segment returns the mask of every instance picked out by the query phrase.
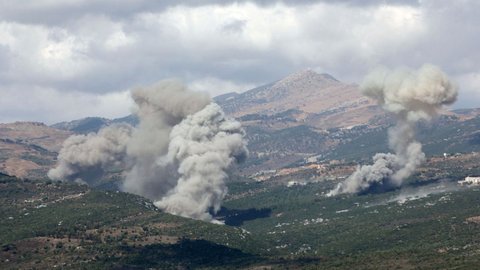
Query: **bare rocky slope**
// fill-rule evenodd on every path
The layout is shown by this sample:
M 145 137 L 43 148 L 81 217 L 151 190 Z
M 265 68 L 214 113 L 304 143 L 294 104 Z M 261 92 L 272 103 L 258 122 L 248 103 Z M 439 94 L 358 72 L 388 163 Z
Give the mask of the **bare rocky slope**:
M 221 105 L 225 112 L 241 120 L 247 125 L 264 125 L 281 128 L 299 125 L 307 125 L 318 128 L 348 127 L 358 125 L 365 124 L 376 115 L 383 113 L 373 101 L 363 96 L 356 85 L 343 83 L 328 74 L 319 74 L 311 70 L 305 70 L 290 75 L 278 81 L 247 91 L 241 94 L 230 93 L 215 98 L 215 101 Z
M 16 176 L 20 178 L 44 178 L 49 168 L 54 165 L 57 154 L 64 140 L 74 133 L 69 131 L 61 130 L 50 127 L 42 123 L 34 122 L 14 122 L 16 123 L 0 124 L 0 172 Z

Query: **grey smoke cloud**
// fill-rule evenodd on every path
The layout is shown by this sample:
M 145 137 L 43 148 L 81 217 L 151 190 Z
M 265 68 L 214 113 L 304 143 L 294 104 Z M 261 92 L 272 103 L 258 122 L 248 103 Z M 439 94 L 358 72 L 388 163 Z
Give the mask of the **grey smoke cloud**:
M 189 91 L 186 87 L 177 81 L 173 80 L 166 80 L 151 86 L 134 89 L 131 94 L 137 107 L 134 112 L 139 118 L 139 126 L 134 130 L 133 135 L 127 146 L 127 155 L 134 160 L 132 169 L 127 172 L 126 178 L 123 184 L 123 189 L 129 192 L 141 195 L 153 200 L 158 200 L 168 191 L 176 185 L 176 170 L 170 166 L 161 166 L 155 162 L 159 157 L 167 154 L 170 137 L 170 133 L 173 127 L 181 122 L 185 117 L 198 111 L 211 102 L 209 96 L 205 93 Z
M 396 125 L 389 129 L 388 136 L 389 146 L 395 153 L 378 153 L 373 158 L 373 164 L 359 167 L 352 175 L 334 189 L 328 193 L 328 197 L 344 193 L 355 193 L 367 191 L 371 188 L 390 188 L 400 186 L 405 179 L 412 175 L 415 170 L 425 159 L 420 142 L 415 139 L 415 126 L 418 121 L 430 121 L 442 106 L 452 104 L 457 98 L 457 89 L 440 69 L 432 65 L 426 64 L 416 72 L 405 68 L 392 71 L 384 68 L 378 69 L 367 75 L 361 87 L 361 91 L 367 96 L 375 99 L 387 111 L 393 113 L 397 121 Z
M 174 214 L 204 220 L 211 220 L 212 218 L 208 211 L 211 206 L 216 213 L 220 208 L 221 202 L 227 193 L 225 181 L 228 176 L 225 172 L 234 161 L 241 161 L 245 158 L 247 151 L 244 139 L 245 134 L 239 122 L 227 118 L 218 104 L 212 103 L 200 111 L 188 117 L 178 125 L 174 127 L 171 133 L 168 154 L 157 161 L 160 164 L 168 163 L 177 165 L 180 177 L 175 188 L 160 200 L 155 202 L 156 206 Z M 197 207 L 188 207 L 195 204 Z
M 65 140 L 59 153 L 57 166 L 48 172 L 48 177 L 53 180 L 65 180 L 90 183 L 101 177 L 106 169 L 116 166 L 125 166 L 126 147 L 132 133 L 132 126 L 121 124 L 117 124 L 102 129 L 97 134 L 91 133 L 87 135 L 74 135 Z
M 104 170 L 113 165 L 122 165 L 126 172 L 122 187 L 124 191 L 134 193 L 154 200 L 156 206 L 170 213 L 212 222 L 212 217 L 208 212 L 211 207 L 215 213 L 219 209 L 222 201 L 227 192 L 225 181 L 228 177 L 227 171 L 234 162 L 241 162 L 247 154 L 245 134 L 239 122 L 226 116 L 218 105 L 212 102 L 207 94 L 189 90 L 179 82 L 172 80 L 166 80 L 151 86 L 134 89 L 131 93 L 137 107 L 134 112 L 139 119 L 139 125 L 134 128 L 127 125 L 106 127 L 95 134 L 72 136 L 65 143 L 59 155 L 57 167 L 49 171 L 49 177 L 58 180 L 76 180 L 91 183 L 103 175 Z

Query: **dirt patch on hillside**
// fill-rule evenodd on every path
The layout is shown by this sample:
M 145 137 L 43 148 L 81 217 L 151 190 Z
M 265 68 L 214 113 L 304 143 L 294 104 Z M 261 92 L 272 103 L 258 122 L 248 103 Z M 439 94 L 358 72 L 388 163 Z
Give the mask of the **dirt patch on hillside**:
M 39 169 L 42 167 L 37 164 L 31 161 L 17 158 L 8 158 L 4 163 L 0 165 L 1 170 L 6 172 L 6 174 L 16 176 L 20 178 L 27 178 L 31 170 Z

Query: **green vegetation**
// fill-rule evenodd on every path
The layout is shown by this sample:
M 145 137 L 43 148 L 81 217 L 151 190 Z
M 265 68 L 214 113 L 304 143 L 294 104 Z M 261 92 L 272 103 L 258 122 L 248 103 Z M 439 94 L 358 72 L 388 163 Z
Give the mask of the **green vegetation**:
M 480 125 L 480 117 L 476 117 L 472 119 L 464 121 L 459 121 L 451 117 L 444 116 L 431 123 L 424 123 L 419 125 L 417 137 L 422 144 L 424 152 L 429 156 L 440 155 L 447 153 L 451 154 L 476 152 L 480 151 L 480 134 L 477 129 Z M 355 161 L 370 162 L 371 158 L 375 153 L 382 152 L 388 152 L 387 131 L 387 127 L 373 128 L 355 129 L 335 135 L 341 138 L 342 143 L 330 150 L 325 155 L 325 159 L 343 159 L 349 161 Z
M 231 226 L 213 224 L 170 215 L 157 210 L 150 201 L 135 195 L 120 192 L 92 190 L 85 186 L 67 183 L 21 180 L 0 174 L 0 247 L 0 265 L 1 269 L 60 267 L 90 269 L 121 268 L 192 268 L 215 269 L 260 267 L 320 269 L 378 269 L 405 269 L 472 268 L 480 263 L 480 188 L 450 188 L 449 191 L 426 195 L 419 192 L 438 183 L 434 181 L 418 181 L 413 178 L 406 188 L 386 193 L 328 198 L 322 195 L 335 185 L 329 181 L 290 187 L 279 185 L 238 180 L 229 184 L 229 194 L 218 216 Z M 439 163 L 434 166 L 455 167 L 456 163 Z
M 258 256 L 251 255 L 246 252 L 251 238 L 238 228 L 217 225 L 178 217 L 163 213 L 154 207 L 151 202 L 135 195 L 119 192 L 90 190 L 85 186 L 66 183 L 21 180 L 11 177 L 0 175 L 0 210 L 2 214 L 0 221 L 0 265 L 2 269 L 17 268 L 50 268 L 54 265 L 74 268 L 103 269 L 127 265 L 134 267 L 218 267 L 226 263 L 236 266 L 254 263 L 260 260 Z
M 480 226 L 474 217 L 480 216 L 480 189 L 474 188 L 441 193 L 401 203 L 389 201 L 396 196 L 400 195 L 402 191 L 360 196 L 343 196 L 332 198 L 322 197 L 322 193 L 328 190 L 327 185 L 319 183 L 292 187 L 278 187 L 249 196 L 227 202 L 225 207 L 235 209 L 245 209 L 253 206 L 272 209 L 271 217 L 247 221 L 241 227 L 265 241 L 259 250 L 262 254 L 270 256 L 289 256 L 296 259 L 318 257 L 323 258 L 318 266 L 325 267 L 356 268 L 360 265 L 365 268 L 392 267 L 447 268 L 457 266 L 467 267 L 480 263 L 478 256 L 480 249 Z M 248 184 L 244 190 L 261 189 L 259 185 Z

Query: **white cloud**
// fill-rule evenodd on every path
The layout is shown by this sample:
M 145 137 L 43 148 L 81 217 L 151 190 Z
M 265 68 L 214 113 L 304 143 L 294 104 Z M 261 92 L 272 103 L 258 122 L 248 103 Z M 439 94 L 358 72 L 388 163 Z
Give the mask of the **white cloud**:
M 158 5 L 148 1 L 122 2 L 104 1 L 93 4 L 84 0 L 57 1 L 41 0 L 27 4 L 4 4 L 0 12 L 0 63 L 0 94 L 23 93 L 7 98 L 13 104 L 22 104 L 22 99 L 30 94 L 36 99 L 40 90 L 55 97 L 49 101 L 40 98 L 43 107 L 35 106 L 29 109 L 32 118 L 49 121 L 55 117 L 54 108 L 62 109 L 56 102 L 68 104 L 74 97 L 87 103 L 126 89 L 171 77 L 180 78 L 196 90 L 205 90 L 214 95 L 227 91 L 240 91 L 279 79 L 292 72 L 306 68 L 328 73 L 346 82 L 359 82 L 369 69 L 377 65 L 397 66 L 402 65 L 417 67 L 426 62 L 439 65 L 460 82 L 461 95 L 480 101 L 476 92 L 479 84 L 468 74 L 477 74 L 480 69 L 480 55 L 477 48 L 480 22 L 479 3 L 475 1 L 433 1 L 425 0 L 413 5 L 386 4 L 382 1 L 355 2 L 303 1 L 258 2 L 216 1 L 163 1 Z M 2 113 L 12 119 L 28 118 L 27 111 L 12 110 L 7 112 Z M 89 115 L 108 114 L 110 110 L 88 111 Z M 86 114 L 81 112 L 69 112 L 72 117 Z M 468 98 L 461 98 L 458 106 L 464 105 Z
M 463 107 L 472 108 L 480 108 L 480 71 L 474 72 L 463 74 L 454 78 L 459 85 L 462 90 L 459 95 L 458 102 L 461 103 Z
M 0 22 L 0 44 L 9 48 L 9 56 L 11 64 L 4 81 L 17 83 L 28 82 L 40 85 L 47 82 L 60 82 L 66 80 L 73 79 L 83 73 L 89 66 L 92 60 L 85 56 L 86 46 L 83 42 L 76 37 L 70 34 L 64 29 L 52 28 L 52 29 L 39 26 L 24 25 L 15 23 L 4 22 Z
M 246 90 L 251 89 L 256 86 L 252 84 L 237 84 L 230 81 L 226 81 L 213 77 L 205 77 L 194 81 L 189 84 L 189 88 L 196 91 L 208 92 L 212 97 L 225 93 L 230 92 L 242 92 Z

